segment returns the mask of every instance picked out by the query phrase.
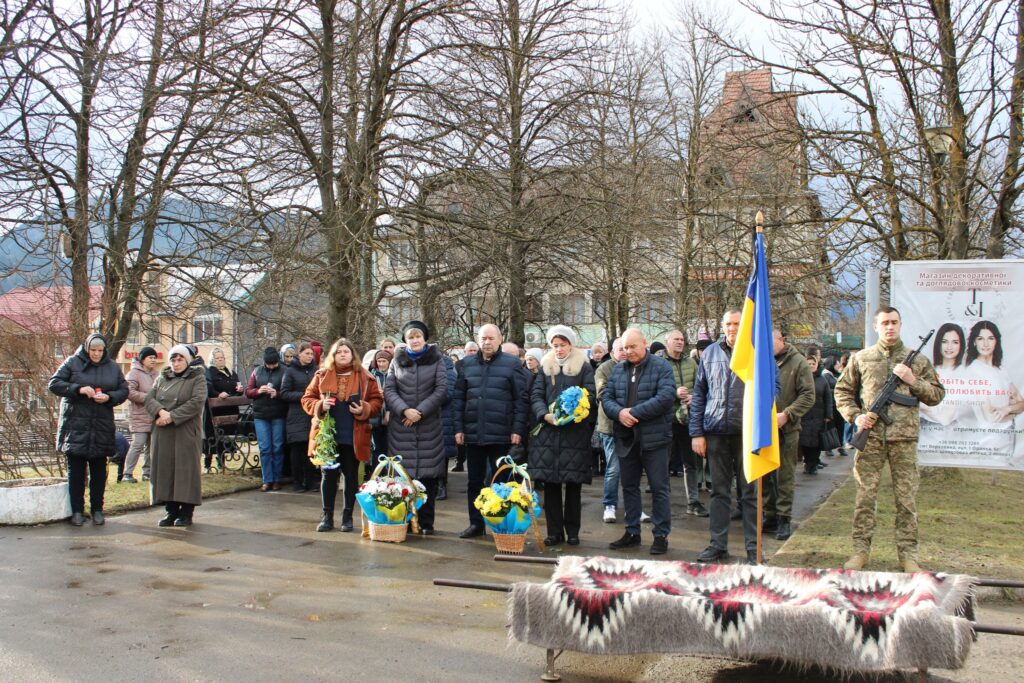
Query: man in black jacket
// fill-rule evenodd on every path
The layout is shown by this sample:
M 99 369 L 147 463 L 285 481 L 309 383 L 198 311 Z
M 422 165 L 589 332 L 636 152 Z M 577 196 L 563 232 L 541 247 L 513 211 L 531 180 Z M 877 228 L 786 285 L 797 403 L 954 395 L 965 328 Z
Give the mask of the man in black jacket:
M 671 500 L 668 472 L 669 452 L 672 437 L 671 416 L 675 403 L 676 387 L 670 365 L 662 358 L 649 353 L 643 333 L 637 329 L 629 329 L 622 335 L 622 346 L 626 359 L 615 367 L 601 396 L 601 407 L 614 424 L 615 451 L 619 461 L 621 482 L 626 512 L 625 517 L 626 530 L 623 536 L 609 545 L 611 549 L 620 549 L 641 544 L 640 523 L 642 504 L 640 488 L 641 472 L 646 471 L 653 496 L 652 515 L 655 537 L 649 553 L 657 555 L 667 553 L 667 538 L 671 528 Z
M 479 353 L 464 357 L 457 381 L 452 403 L 454 411 L 457 444 L 465 445 L 468 486 L 467 496 L 470 525 L 460 534 L 461 539 L 484 535 L 484 520 L 473 504 L 483 486 L 489 464 L 507 454 L 512 446 L 520 444 L 524 440 L 528 410 L 527 379 L 518 357 L 501 352 L 502 334 L 496 325 L 486 323 L 478 332 Z

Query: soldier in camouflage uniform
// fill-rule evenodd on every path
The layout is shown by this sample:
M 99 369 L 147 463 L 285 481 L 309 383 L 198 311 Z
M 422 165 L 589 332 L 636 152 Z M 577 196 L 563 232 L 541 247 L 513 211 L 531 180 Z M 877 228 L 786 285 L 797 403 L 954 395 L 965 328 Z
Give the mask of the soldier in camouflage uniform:
M 926 405 L 933 406 L 943 399 L 945 392 L 930 361 L 920 353 L 909 367 L 902 362 L 910 352 L 900 340 L 901 321 L 899 311 L 890 307 L 883 307 L 875 314 L 874 327 L 880 342 L 855 354 L 834 389 L 837 407 L 844 418 L 859 428 L 873 428 L 864 450 L 857 452 L 854 471 L 858 486 L 853 522 L 853 543 L 855 553 L 845 565 L 847 569 L 861 570 L 867 563 L 876 520 L 876 500 L 882 470 L 888 462 L 893 481 L 896 512 L 896 543 L 901 569 L 907 572 L 919 571 L 916 496 L 919 480 L 917 465 L 917 443 L 919 424 L 918 407 L 889 404 L 887 412 L 893 423 L 887 427 L 883 422 L 876 425 L 877 415 L 866 411 L 892 373 L 902 380 L 898 393 L 914 397 Z

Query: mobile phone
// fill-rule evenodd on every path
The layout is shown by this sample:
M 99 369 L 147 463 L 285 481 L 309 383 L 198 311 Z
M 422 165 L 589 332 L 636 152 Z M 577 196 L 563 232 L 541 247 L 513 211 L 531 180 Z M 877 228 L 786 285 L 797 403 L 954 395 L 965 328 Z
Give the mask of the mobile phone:
M 360 405 L 361 399 L 361 394 L 358 392 L 349 397 L 347 401 L 350 406 L 357 407 Z

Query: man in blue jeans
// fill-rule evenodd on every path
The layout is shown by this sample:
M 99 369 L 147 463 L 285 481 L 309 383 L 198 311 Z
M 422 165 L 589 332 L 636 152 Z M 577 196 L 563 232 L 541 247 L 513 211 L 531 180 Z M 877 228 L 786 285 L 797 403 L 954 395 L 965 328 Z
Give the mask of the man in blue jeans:
M 281 490 L 284 453 L 285 427 L 288 404 L 278 398 L 284 374 L 278 350 L 273 347 L 267 347 L 264 352 L 264 362 L 251 373 L 244 395 L 253 400 L 252 409 L 256 434 L 259 447 L 263 482 L 262 491 Z
M 603 411 L 599 409 L 597 430 L 599 439 L 605 456 L 604 487 L 603 494 L 603 522 L 608 523 L 615 523 L 618 505 L 620 476 L 619 463 L 614 451 L 613 422 Z M 610 357 L 598 366 L 595 373 L 595 380 L 598 403 L 616 364 L 623 360 L 621 338 L 616 338 L 612 343 Z
M 649 552 L 654 555 L 665 554 L 668 548 L 667 538 L 671 528 L 671 499 L 668 469 L 672 412 L 675 404 L 676 388 L 671 369 L 667 361 L 648 352 L 646 339 L 638 329 L 630 328 L 621 337 L 625 362 L 617 363 L 601 395 L 601 406 L 607 417 L 613 420 L 615 454 L 618 459 L 626 513 L 624 536 L 608 545 L 614 550 L 635 546 L 641 543 L 640 529 L 642 500 L 640 486 L 641 473 L 645 471 L 653 494 L 652 516 L 654 527 L 654 540 Z

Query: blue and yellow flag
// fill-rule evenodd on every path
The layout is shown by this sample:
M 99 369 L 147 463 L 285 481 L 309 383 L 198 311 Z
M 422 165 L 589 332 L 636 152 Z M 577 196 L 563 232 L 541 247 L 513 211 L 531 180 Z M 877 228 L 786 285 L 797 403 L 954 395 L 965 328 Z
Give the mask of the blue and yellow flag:
M 731 368 L 745 384 L 743 418 L 744 471 L 748 484 L 780 467 L 780 456 L 775 401 L 777 368 L 774 356 L 772 321 L 763 233 L 757 232 L 756 239 L 754 271 L 750 279 L 742 312 L 738 336 L 731 360 Z

